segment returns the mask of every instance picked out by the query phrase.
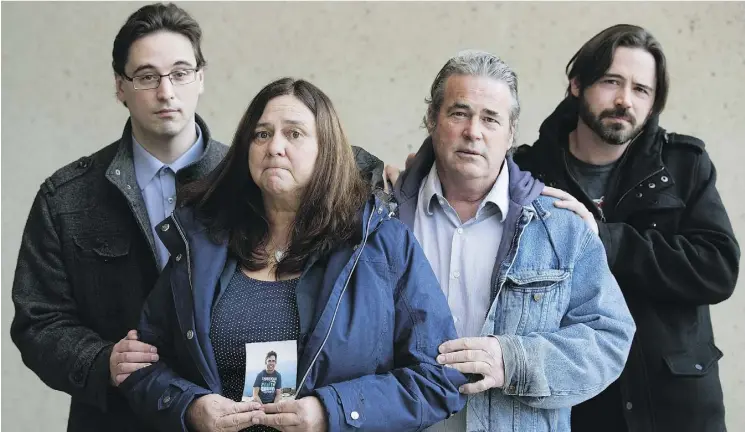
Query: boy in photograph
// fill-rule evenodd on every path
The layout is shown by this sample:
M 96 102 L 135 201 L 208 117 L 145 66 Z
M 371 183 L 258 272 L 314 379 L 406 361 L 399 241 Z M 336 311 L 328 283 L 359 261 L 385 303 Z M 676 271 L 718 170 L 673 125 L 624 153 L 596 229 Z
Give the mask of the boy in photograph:
M 266 369 L 257 374 L 253 387 L 253 401 L 259 401 L 263 404 L 272 403 L 278 403 L 281 399 L 282 379 L 280 373 L 276 371 L 277 353 L 271 350 L 265 358 Z

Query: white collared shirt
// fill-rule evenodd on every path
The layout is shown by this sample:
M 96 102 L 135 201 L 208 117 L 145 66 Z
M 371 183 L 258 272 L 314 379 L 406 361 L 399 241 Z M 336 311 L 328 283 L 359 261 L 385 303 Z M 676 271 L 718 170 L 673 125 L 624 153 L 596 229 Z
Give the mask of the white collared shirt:
M 491 304 L 492 277 L 509 203 L 509 175 L 507 165 L 503 163 L 500 173 L 490 191 L 479 205 L 476 215 L 470 220 L 463 222 L 444 196 L 435 164 L 420 187 L 414 223 L 414 232 L 430 263 L 448 301 L 459 337 L 474 337 L 479 336 Z M 428 432 L 461 432 L 466 430 L 466 408 L 454 416 L 427 429 Z

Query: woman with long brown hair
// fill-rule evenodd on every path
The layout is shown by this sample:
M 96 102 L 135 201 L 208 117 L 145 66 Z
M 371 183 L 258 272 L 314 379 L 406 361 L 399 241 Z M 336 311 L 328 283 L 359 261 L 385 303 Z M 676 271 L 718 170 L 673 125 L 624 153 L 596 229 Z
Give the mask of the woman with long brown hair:
M 185 204 L 160 225 L 160 234 L 172 257 L 144 308 L 139 330 L 142 341 L 156 345 L 161 360 L 134 373 L 121 386 L 135 410 L 161 430 L 189 429 L 198 431 L 235 430 L 272 426 L 289 431 L 362 430 L 367 431 L 420 430 L 460 410 L 466 402 L 457 390 L 466 377 L 435 362 L 440 343 L 456 338 L 449 307 L 430 266 L 412 233 L 393 216 L 395 206 L 362 179 L 334 108 L 325 94 L 307 81 L 284 78 L 268 85 L 253 99 L 241 121 L 227 157 L 210 176 L 186 189 L 181 201 Z M 247 343 L 297 341 L 297 397 L 276 403 L 240 402 L 245 384 Z

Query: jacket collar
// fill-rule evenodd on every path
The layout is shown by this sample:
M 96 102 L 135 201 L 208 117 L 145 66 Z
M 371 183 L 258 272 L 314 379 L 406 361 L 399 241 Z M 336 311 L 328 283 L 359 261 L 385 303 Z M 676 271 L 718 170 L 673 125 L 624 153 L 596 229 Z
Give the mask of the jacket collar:
M 380 223 L 394 215 L 396 210 L 396 204 L 389 195 L 376 188 L 360 211 L 360 216 L 362 227 L 363 238 L 366 238 L 373 233 Z M 196 216 L 193 207 L 176 207 L 172 217 L 176 219 L 189 243 L 196 238 L 207 240 L 207 226 Z M 202 249 L 201 241 L 199 247 L 191 251 L 194 259 L 209 261 L 215 250 Z M 166 238 L 161 235 L 164 243 L 172 255 L 183 252 L 183 245 L 174 243 L 173 238 Z M 215 246 L 227 249 L 227 239 L 217 243 L 209 239 L 209 242 Z M 169 217 L 157 226 L 161 227 L 165 224 L 169 224 L 169 228 L 165 230 L 160 229 L 159 232 L 164 232 L 169 230 L 172 222 Z
M 568 137 L 571 132 L 576 129 L 578 121 L 578 99 L 571 95 L 562 100 L 552 113 L 542 123 L 539 130 L 539 138 L 534 145 L 537 153 L 545 155 L 544 161 L 555 160 L 554 158 L 568 151 Z M 661 164 L 661 158 L 662 142 L 658 139 L 660 132 L 664 133 L 659 124 L 659 116 L 654 114 L 647 121 L 640 134 L 628 147 L 623 158 L 627 159 L 632 158 L 643 166 L 635 166 L 642 171 L 655 171 Z M 563 168 L 563 164 L 552 164 Z
M 157 262 L 156 247 L 144 199 L 138 185 L 134 163 L 131 119 L 127 119 L 119 144 L 117 152 L 106 170 L 105 176 L 111 183 L 119 189 L 129 203 L 141 230 L 145 235 L 153 255 Z M 184 184 L 205 176 L 215 168 L 224 157 L 227 152 L 226 146 L 212 139 L 208 127 L 202 118 L 195 114 L 195 120 L 202 133 L 202 138 L 206 145 L 203 153 L 199 159 L 180 170 L 176 175 L 177 190 Z
M 424 179 L 429 173 L 435 162 L 435 155 L 431 135 L 423 142 L 409 168 L 402 172 L 394 188 L 394 195 L 400 206 L 400 218 L 409 227 L 413 227 L 413 213 L 417 203 L 419 189 Z M 510 201 L 521 207 L 529 206 L 540 194 L 543 189 L 543 183 L 536 179 L 529 173 L 520 169 L 509 154 L 502 165 L 509 170 L 509 181 L 508 188 Z
M 629 146 L 620 160 L 618 169 L 619 177 L 615 187 L 610 192 L 614 201 L 618 202 L 624 195 L 650 178 L 653 174 L 672 179 L 662 160 L 662 149 L 667 135 L 664 129 L 659 126 L 659 116 L 655 114 L 650 117 L 639 135 Z M 578 120 L 578 100 L 571 95 L 564 99 L 541 125 L 538 139 L 535 143 L 531 152 L 539 162 L 537 169 L 544 173 L 550 173 L 547 178 L 556 179 L 563 179 L 566 174 L 566 166 L 564 162 L 568 148 L 568 135 L 576 128 Z M 663 187 L 673 186 L 674 182 L 669 181 Z
M 131 137 L 132 141 L 133 156 L 137 182 L 141 190 L 145 188 L 162 168 L 166 166 L 176 173 L 185 167 L 194 163 L 202 157 L 205 148 L 203 134 L 198 124 L 196 126 L 197 138 L 190 148 L 185 151 L 181 156 L 169 164 L 163 163 L 153 155 L 139 143 L 134 135 Z

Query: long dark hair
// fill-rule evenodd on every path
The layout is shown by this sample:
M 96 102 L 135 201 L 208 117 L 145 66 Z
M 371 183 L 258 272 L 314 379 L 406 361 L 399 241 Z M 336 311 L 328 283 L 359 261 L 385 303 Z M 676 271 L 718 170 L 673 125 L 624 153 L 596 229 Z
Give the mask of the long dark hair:
M 669 87 L 669 76 L 667 70 L 666 58 L 660 44 L 655 37 L 644 28 L 628 24 L 618 24 L 602 31 L 585 43 L 571 59 L 566 66 L 566 73 L 570 83 L 567 90 L 567 95 L 571 95 L 571 81 L 576 78 L 581 91 L 593 84 L 608 71 L 612 63 L 615 50 L 619 47 L 638 48 L 646 50 L 654 57 L 656 66 L 656 76 L 655 99 L 651 112 L 660 115 L 665 106 Z
M 266 219 L 261 191 L 249 174 L 248 155 L 257 124 L 270 100 L 280 96 L 291 95 L 299 99 L 315 116 L 319 150 L 313 174 L 300 199 L 300 205 L 291 228 L 289 248 L 284 259 L 276 266 L 275 273 L 278 278 L 283 274 L 301 272 L 308 258 L 314 254 L 324 254 L 359 235 L 359 210 L 372 191 L 358 171 L 351 148 L 344 133 L 338 116 L 329 98 L 319 89 L 308 81 L 283 78 L 268 84 L 251 101 L 237 128 L 231 147 L 226 157 L 210 175 L 186 186 L 181 190 L 179 199 L 183 204 L 194 207 L 196 216 L 205 223 L 214 241 L 219 242 L 227 238 L 229 250 L 245 268 L 252 271 L 265 268 L 269 262 L 265 247 L 268 241 L 269 227 Z

